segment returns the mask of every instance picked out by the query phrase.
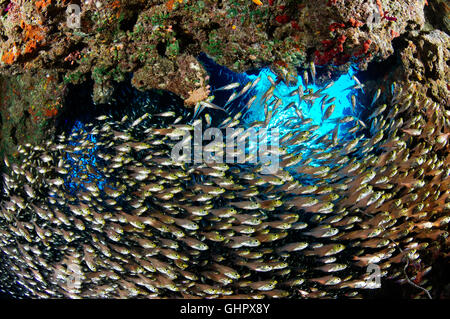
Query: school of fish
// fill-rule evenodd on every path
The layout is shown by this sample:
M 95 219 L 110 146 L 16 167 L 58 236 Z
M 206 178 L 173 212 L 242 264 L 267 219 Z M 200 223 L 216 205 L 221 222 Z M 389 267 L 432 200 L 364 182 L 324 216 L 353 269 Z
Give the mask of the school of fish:
M 280 148 L 267 150 L 280 156 L 280 171 L 271 175 L 261 174 L 262 165 L 211 163 L 191 164 L 172 161 L 170 153 L 177 140 L 200 120 L 210 127 L 215 117 L 209 111 L 226 113 L 220 128 L 238 126 L 256 98 L 232 112 L 227 104 L 253 90 L 254 81 L 240 89 L 237 83 L 218 89 L 233 91 L 225 106 L 214 105 L 211 99 L 199 103 L 189 119 L 178 116 L 175 110 L 152 114 L 138 111 L 118 119 L 108 115 L 99 116 L 94 122 L 85 124 L 85 130 L 61 135 L 42 146 L 25 145 L 18 147 L 23 160 L 20 164 L 5 162 L 8 171 L 3 174 L 3 192 L 6 199 L 1 202 L 0 223 L 0 285 L 15 296 L 41 298 L 315 298 L 358 297 L 373 286 L 366 269 L 371 263 L 380 266 L 382 279 L 415 285 L 417 296 L 424 298 L 433 291 L 426 274 L 431 270 L 430 257 L 436 250 L 448 254 L 450 159 L 448 144 L 450 133 L 450 111 L 417 91 L 394 84 L 382 96 L 378 90 L 372 100 L 373 113 L 364 121 L 353 114 L 333 120 L 337 129 L 323 137 L 315 135 L 316 126 L 293 103 L 297 116 L 285 120 L 290 132 L 280 137 Z M 322 101 L 323 121 L 328 121 L 334 109 L 333 103 L 321 91 L 297 90 L 292 93 L 302 101 Z M 247 125 L 251 127 L 265 127 L 274 113 L 282 111 L 280 102 L 267 106 L 277 84 L 273 80 L 273 86 L 263 95 L 266 121 Z M 84 161 L 93 154 L 98 158 L 95 163 Z M 350 123 L 351 128 L 342 133 L 339 128 Z M 76 166 L 83 168 L 74 176 L 71 172 Z M 95 178 L 99 178 L 105 183 L 100 187 Z M 308 87 L 308 73 L 302 76 Z M 315 78 L 315 70 L 311 69 L 311 79 Z

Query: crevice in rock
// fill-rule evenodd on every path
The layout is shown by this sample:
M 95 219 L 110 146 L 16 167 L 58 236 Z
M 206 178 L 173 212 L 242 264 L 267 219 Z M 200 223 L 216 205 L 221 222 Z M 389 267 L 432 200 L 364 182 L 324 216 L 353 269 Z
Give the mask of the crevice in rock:
M 129 10 L 130 14 L 125 18 L 121 22 L 119 28 L 119 29 L 126 32 L 126 31 L 130 31 L 133 30 L 134 26 L 136 23 L 138 19 L 140 11 L 138 10 Z
M 158 43 L 156 47 L 158 54 L 162 57 L 166 57 L 166 43 L 165 43 L 161 41 L 159 42 Z
M 446 5 L 448 9 L 449 4 L 444 1 L 438 1 L 432 0 L 434 1 L 428 1 L 428 5 L 424 7 L 424 13 L 427 21 L 433 28 L 441 30 L 448 33 L 449 31 L 448 26 L 444 22 L 446 12 Z
M 193 49 L 192 51 L 193 47 L 198 46 L 192 34 L 188 33 L 186 30 L 181 27 L 182 24 L 181 17 L 175 17 L 175 19 L 176 23 L 173 25 L 173 29 L 176 33 L 179 44 L 179 52 L 180 54 L 185 53 L 195 54 L 194 50 Z
M 374 61 L 369 63 L 367 70 L 359 72 L 358 75 L 359 80 L 363 82 L 372 81 L 379 81 L 394 70 L 399 66 L 400 66 L 400 62 L 399 58 L 395 53 L 386 59 L 380 62 L 376 62 Z
M 67 88 L 67 92 L 64 99 L 63 107 L 59 113 L 55 125 L 57 134 L 64 132 L 68 133 L 77 121 L 84 123 L 92 122 L 98 116 L 107 114 L 119 122 L 124 115 L 134 113 L 146 113 L 153 114 L 168 111 L 174 111 L 179 114 L 186 117 L 189 112 L 183 105 L 183 99 L 175 94 L 168 91 L 160 90 L 156 90 L 141 91 L 133 87 L 131 83 L 132 74 L 128 74 L 125 81 L 113 84 L 113 92 L 110 104 L 98 104 L 94 105 L 92 98 L 93 93 L 94 81 L 89 80 L 77 85 L 69 84 Z M 158 118 L 158 123 L 162 125 L 168 125 L 171 123 L 165 121 L 173 121 L 173 118 L 164 119 Z
M 216 23 L 217 22 L 213 22 L 211 23 L 205 28 L 203 28 L 203 29 L 208 37 L 209 37 L 210 32 L 214 30 L 216 30 L 220 28 L 220 24 Z
M 18 144 L 18 141 L 16 136 L 16 132 L 17 130 L 15 126 L 14 125 L 11 129 L 10 133 L 10 137 L 12 138 L 14 144 Z

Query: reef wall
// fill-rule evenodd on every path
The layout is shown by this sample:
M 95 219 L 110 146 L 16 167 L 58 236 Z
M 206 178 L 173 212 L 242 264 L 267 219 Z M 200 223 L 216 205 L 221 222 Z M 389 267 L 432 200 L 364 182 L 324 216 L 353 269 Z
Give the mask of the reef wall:
M 294 75 L 297 67 L 307 67 L 312 60 L 327 80 L 337 72 L 347 70 L 350 62 L 355 63 L 364 71 L 371 60 L 382 61 L 395 53 L 400 57 L 409 81 L 414 80 L 426 85 L 430 78 L 432 89 L 430 93 L 442 100 L 448 96 L 448 88 L 443 82 L 448 74 L 448 28 L 448 6 L 445 1 L 429 0 L 388 1 L 384 0 L 314 0 L 292 1 L 267 0 L 260 3 L 249 0 L 210 1 L 175 0 L 161 1 L 126 1 L 122 0 L 94 1 L 41 0 L 37 1 L 1 0 L 0 5 L 0 61 L 2 112 L 3 122 L 1 148 L 10 155 L 16 134 L 29 141 L 45 138 L 47 133 L 42 133 L 32 125 L 34 133 L 31 137 L 24 124 L 34 117 L 29 110 L 34 108 L 37 127 L 51 127 L 51 118 L 57 115 L 60 102 L 64 94 L 63 87 L 69 83 L 80 83 L 90 78 L 95 82 L 93 97 L 95 103 L 108 103 L 113 93 L 114 84 L 123 80 L 127 73 L 134 73 L 132 84 L 139 89 L 167 89 L 185 99 L 187 108 L 209 95 L 208 79 L 206 71 L 196 58 L 200 52 L 205 52 L 218 63 L 234 71 L 241 72 L 269 65 L 277 72 L 286 67 Z M 31 84 L 36 92 L 28 94 L 30 100 L 16 96 L 20 101 L 8 100 L 14 90 L 19 93 L 25 87 L 20 85 L 22 74 L 26 74 L 37 83 Z M 67 7 L 71 4 L 80 5 L 80 28 L 74 28 L 68 22 Z M 394 53 L 395 44 L 407 41 L 408 46 Z M 60 89 L 48 94 L 47 85 L 48 80 Z M 39 100 L 42 95 L 49 95 L 52 101 L 44 104 Z M 53 105 L 54 110 L 48 111 L 49 105 Z M 8 118 L 14 119 L 7 125 Z

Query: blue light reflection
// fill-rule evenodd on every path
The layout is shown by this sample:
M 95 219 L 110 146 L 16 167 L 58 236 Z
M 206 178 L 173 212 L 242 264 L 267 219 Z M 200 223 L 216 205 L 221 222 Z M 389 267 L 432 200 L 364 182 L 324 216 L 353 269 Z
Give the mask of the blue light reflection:
M 79 121 L 77 121 L 73 127 L 71 133 L 71 141 L 67 143 L 73 147 L 80 146 L 83 141 L 87 140 L 93 144 L 87 147 L 83 146 L 82 150 L 75 150 L 72 152 L 66 152 L 65 158 L 65 162 L 70 165 L 70 169 L 65 181 L 65 186 L 73 193 L 81 189 L 86 191 L 87 190 L 86 186 L 90 183 L 95 184 L 101 191 L 106 183 L 106 180 L 99 168 L 98 164 L 97 151 L 98 151 L 97 140 L 95 136 L 86 132 L 84 124 Z M 84 134 L 88 134 L 86 139 L 81 138 Z
M 268 125 L 269 128 L 275 127 L 279 127 L 281 135 L 288 133 L 289 128 L 282 126 L 290 117 L 298 117 L 293 107 L 286 108 L 290 103 L 294 102 L 301 110 L 305 118 L 312 118 L 312 125 L 318 125 L 320 126 L 316 133 L 319 137 L 329 133 L 335 128 L 336 124 L 333 120 L 352 114 L 352 110 L 351 95 L 357 93 L 351 88 L 357 84 L 352 77 L 357 71 L 352 67 L 347 74 L 343 75 L 329 88 L 321 92 L 328 95 L 328 99 L 335 98 L 335 107 L 334 111 L 328 120 L 322 122 L 323 116 L 321 105 L 321 97 L 312 101 L 312 107 L 309 107 L 306 101 L 299 99 L 298 95 L 290 96 L 291 92 L 298 89 L 300 85 L 305 92 L 311 89 L 313 93 L 322 88 L 310 82 L 306 88 L 303 84 L 301 77 L 298 78 L 298 86 L 288 86 L 282 81 L 275 87 L 273 97 L 267 101 L 271 107 L 268 109 L 273 111 L 273 106 L 278 98 L 282 100 L 282 104 L 278 107 L 284 111 L 277 111 L 271 119 Z M 261 70 L 258 76 L 250 76 L 252 80 L 256 79 L 259 75 L 261 79 L 256 88 L 257 98 L 244 122 L 251 123 L 255 121 L 264 121 L 264 105 L 259 104 L 263 95 L 271 86 L 268 76 L 275 80 L 277 76 L 268 67 Z M 331 104 L 327 104 L 325 109 Z

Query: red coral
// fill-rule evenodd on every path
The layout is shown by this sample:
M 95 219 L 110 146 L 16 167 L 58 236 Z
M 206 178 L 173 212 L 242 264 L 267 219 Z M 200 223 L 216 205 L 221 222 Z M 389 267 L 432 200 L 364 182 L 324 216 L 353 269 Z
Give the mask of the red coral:
M 275 18 L 275 20 L 279 23 L 284 24 L 289 22 L 290 20 L 289 16 L 285 15 L 280 15 Z
M 45 116 L 48 117 L 53 117 L 57 115 L 58 114 L 58 110 L 55 108 L 51 109 L 47 109 L 45 112 Z
M 323 65 L 328 64 L 331 60 L 337 65 L 343 64 L 349 61 L 350 56 L 341 54 L 344 50 L 343 45 L 346 40 L 346 36 L 341 34 L 336 41 L 328 40 L 323 40 L 322 43 L 325 49 L 325 52 L 315 51 L 315 65 Z
M 344 44 L 346 40 L 346 36 L 345 35 L 341 35 L 337 40 L 338 48 L 339 52 L 343 52 L 344 48 L 343 50 L 343 44 Z
M 341 23 L 332 23 L 329 27 L 330 32 L 334 32 L 336 29 L 340 28 L 344 28 L 345 26 L 345 24 Z
M 315 53 L 315 61 L 314 61 L 316 65 L 324 65 L 328 63 L 333 57 L 334 56 L 331 51 L 329 51 L 322 53 L 320 51 L 316 50 Z
M 391 30 L 391 35 L 392 39 L 393 39 L 399 36 L 400 34 L 397 32 L 393 30 Z
M 332 46 L 334 42 L 331 40 L 323 40 L 322 43 L 322 45 L 324 45 L 326 49 Z
M 298 24 L 295 20 L 291 20 L 291 24 L 292 28 L 293 28 L 298 31 L 302 31 L 302 30 Z
M 364 49 L 364 53 L 368 53 L 367 52 L 370 46 L 370 44 L 373 42 L 369 39 L 365 41 L 363 47 Z
M 363 48 L 355 53 L 354 56 L 357 57 L 361 56 L 367 53 L 370 47 L 372 41 L 369 39 L 365 41 L 363 45 Z

